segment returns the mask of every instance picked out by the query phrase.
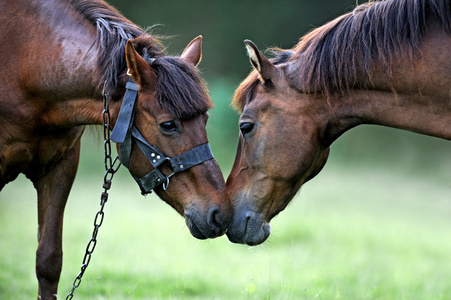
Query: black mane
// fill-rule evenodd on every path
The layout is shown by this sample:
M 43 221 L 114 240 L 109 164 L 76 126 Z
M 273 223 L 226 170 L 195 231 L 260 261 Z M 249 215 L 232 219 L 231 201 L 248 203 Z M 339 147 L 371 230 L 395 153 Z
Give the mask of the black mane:
M 102 1 L 96 0 L 68 0 L 71 6 L 97 29 L 96 47 L 99 55 L 97 62 L 101 79 L 101 84 L 105 83 L 105 89 L 114 95 L 119 81 L 119 76 L 125 73 L 126 66 L 125 53 L 126 40 L 131 40 L 137 52 L 148 61 L 151 66 L 157 73 L 157 87 L 158 101 L 161 106 L 167 109 L 175 116 L 182 119 L 186 119 L 207 111 L 212 105 L 204 83 L 195 67 L 188 64 L 179 58 L 165 56 L 160 48 L 161 44 L 159 40 L 153 37 L 121 15 L 117 10 Z
M 132 40 L 138 37 L 146 37 L 146 47 L 150 53 L 157 57 L 162 55 L 157 46 L 159 42 L 121 15 L 117 10 L 102 1 L 76 0 L 70 0 L 69 2 L 75 10 L 79 13 L 97 29 L 97 37 L 95 45 L 99 53 L 98 62 L 99 72 L 102 79 L 102 83 L 106 81 L 106 91 L 114 91 L 117 84 L 119 75 L 123 73 L 126 67 L 125 54 L 125 46 L 128 39 Z
M 351 88 L 357 83 L 357 79 L 362 80 L 364 85 L 371 82 L 371 73 L 375 64 L 380 64 L 389 78 L 391 73 L 390 66 L 395 56 L 403 55 L 411 62 L 419 52 L 419 46 L 427 27 L 430 22 L 437 22 L 445 32 L 451 33 L 451 2 L 447 0 L 387 0 L 385 1 L 374 1 L 358 6 L 353 11 L 338 18 L 325 25 L 314 30 L 302 38 L 294 49 L 296 54 L 292 56 L 292 61 L 299 60 L 301 67 L 297 76 L 302 89 L 307 92 L 326 93 L 337 91 L 343 92 Z
M 303 92 L 328 94 L 334 92 L 345 92 L 359 84 L 364 87 L 371 84 L 372 70 L 376 64 L 382 67 L 390 81 L 391 75 L 391 64 L 396 55 L 404 55 L 411 63 L 418 54 L 421 41 L 428 25 L 432 22 L 436 22 L 447 33 L 451 33 L 451 2 L 447 0 L 383 0 L 369 2 L 356 7 L 352 12 L 345 14 L 305 35 L 293 49 L 276 51 L 272 62 L 292 64 L 297 67 L 292 68 L 288 76 L 294 81 L 294 85 Z M 253 71 L 237 89 L 232 103 L 240 112 L 252 98 L 254 90 L 258 82 L 257 72 Z

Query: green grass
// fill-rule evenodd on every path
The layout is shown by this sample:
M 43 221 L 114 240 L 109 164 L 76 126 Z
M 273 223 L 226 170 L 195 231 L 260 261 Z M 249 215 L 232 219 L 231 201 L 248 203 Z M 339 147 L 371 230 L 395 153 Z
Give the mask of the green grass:
M 285 211 L 273 220 L 271 238 L 264 244 L 253 248 L 229 243 L 225 237 L 213 240 L 201 241 L 192 238 L 181 217 L 155 196 L 141 197 L 136 185 L 124 168 L 115 179 L 105 213 L 105 219 L 91 263 L 75 295 L 75 299 L 451 299 L 451 267 L 449 260 L 451 249 L 451 182 L 431 173 L 421 175 L 383 168 L 345 166 L 333 160 L 318 177 L 306 185 Z M 36 202 L 33 187 L 23 177 L 6 187 L 0 196 L 0 229 L 0 299 L 29 299 L 36 297 L 37 285 L 34 273 L 34 257 L 36 244 Z M 79 270 L 85 247 L 91 235 L 93 219 L 98 207 L 102 173 L 102 159 L 98 163 L 99 174 L 88 174 L 90 169 L 82 166 L 66 209 L 64 237 L 64 262 L 58 297 L 65 298 Z
M 200 242 L 191 236 L 181 216 L 155 196 L 142 197 L 136 184 L 123 167 L 115 178 L 105 210 L 105 218 L 91 262 L 75 295 L 75 299 L 425 299 L 451 299 L 451 166 L 449 142 L 378 127 L 359 127 L 348 132 L 333 145 L 331 156 L 324 170 L 313 180 L 305 185 L 286 210 L 273 220 L 271 236 L 264 244 L 256 247 L 232 244 L 225 237 Z M 21 177 L 0 192 L 0 299 L 34 299 L 37 294 L 37 282 L 34 272 L 37 237 L 36 195 L 31 183 Z M 67 205 L 64 224 L 64 259 L 58 297 L 65 299 L 79 270 L 87 243 L 91 237 L 94 217 L 98 210 L 103 176 L 102 142 L 93 142 L 91 137 L 83 142 L 80 169 Z M 230 140 L 236 133 L 230 130 L 225 136 L 223 130 L 236 125 L 236 116 L 232 114 L 223 115 L 220 110 L 226 109 L 230 100 L 230 86 L 213 90 L 217 110 L 212 111 L 208 127 L 211 144 L 225 174 L 229 171 L 236 147 Z

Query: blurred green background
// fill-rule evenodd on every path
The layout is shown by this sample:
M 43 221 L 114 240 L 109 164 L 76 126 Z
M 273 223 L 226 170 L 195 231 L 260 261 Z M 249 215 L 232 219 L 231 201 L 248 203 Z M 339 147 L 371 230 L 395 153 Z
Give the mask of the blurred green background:
M 374 126 L 360 126 L 343 135 L 332 147 L 331 156 L 324 170 L 313 180 L 305 185 L 286 210 L 273 220 L 271 237 L 263 245 L 253 248 L 229 243 L 225 237 L 206 241 L 195 241 L 184 224 L 184 219 L 154 195 L 142 197 L 136 184 L 123 167 L 115 178 L 95 253 L 75 298 L 82 299 L 451 299 L 451 267 L 449 260 L 451 249 L 451 142 L 399 130 Z M 163 41 L 169 54 L 180 54 L 189 41 L 198 35 L 203 34 L 203 59 L 199 67 L 209 86 L 215 107 L 211 112 L 207 130 L 213 151 L 226 177 L 234 159 L 238 132 L 238 114 L 229 107 L 234 90 L 251 69 L 242 40 L 251 39 L 262 49 L 271 46 L 292 48 L 304 33 L 355 7 L 356 0 L 292 1 L 149 1 L 131 0 L 127 1 L 111 0 L 112 4 L 128 18 L 142 27 L 157 25 L 150 32 L 172 37 Z M 0 299 L 34 299 L 38 290 L 34 269 L 36 243 L 36 197 L 32 184 L 22 177 L 6 186 L 0 196 Z M 86 245 L 91 235 L 94 216 L 98 209 L 103 175 L 103 143 L 95 130 L 87 130 L 83 140 L 80 167 L 66 210 L 64 228 L 64 263 L 58 297 L 65 297 L 79 271 Z

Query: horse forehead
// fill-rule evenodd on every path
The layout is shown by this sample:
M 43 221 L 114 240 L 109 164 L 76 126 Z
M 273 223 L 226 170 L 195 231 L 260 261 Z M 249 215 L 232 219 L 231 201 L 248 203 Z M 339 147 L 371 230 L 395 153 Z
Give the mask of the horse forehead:
M 149 112 L 153 115 L 166 113 L 166 110 L 157 103 L 157 97 L 158 97 L 155 90 L 151 91 L 152 92 L 146 91 L 144 93 L 144 86 L 143 89 L 138 95 L 138 101 L 137 101 L 139 109 Z
M 248 101 L 244 107 L 243 111 L 243 115 L 247 110 L 247 112 L 252 111 L 260 111 L 258 112 L 266 111 L 271 108 L 276 100 L 271 94 L 263 88 L 259 86 L 255 89 L 253 97 Z
M 275 87 L 273 87 L 268 90 L 264 88 L 257 88 L 254 95 L 253 99 L 246 104 L 243 110 L 243 114 L 246 113 L 254 112 L 254 114 L 286 114 L 291 115 L 295 114 L 300 103 L 298 103 L 296 95 L 290 95 L 289 92 Z

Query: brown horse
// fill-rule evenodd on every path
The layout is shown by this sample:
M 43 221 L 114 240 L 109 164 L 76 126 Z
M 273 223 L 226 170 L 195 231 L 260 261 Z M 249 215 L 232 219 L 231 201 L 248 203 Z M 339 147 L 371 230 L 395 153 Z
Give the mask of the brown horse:
M 0 47 L 1 77 L 0 120 L 3 129 L 0 134 L 0 189 L 22 173 L 33 182 L 38 194 L 39 243 L 36 260 L 36 272 L 39 283 L 40 299 L 55 299 L 62 265 L 62 229 L 64 208 L 76 174 L 80 150 L 80 138 L 86 125 L 103 124 L 103 90 L 108 95 L 112 126 L 122 127 L 114 134 L 120 143 L 121 160 L 137 180 L 143 193 L 149 193 L 153 188 L 160 197 L 184 216 L 192 235 L 200 239 L 211 238 L 223 235 L 231 219 L 232 208 L 221 172 L 210 151 L 205 128 L 211 101 L 203 81 L 195 68 L 201 58 L 201 37 L 194 39 L 186 48 L 180 57 L 165 56 L 158 40 L 143 31 L 101 0 L 19 0 L 15 1 L 2 1 L 0 16 Z M 127 84 L 127 93 L 131 93 L 131 114 L 127 114 L 126 104 L 121 108 Z M 121 115 L 125 115 L 126 123 L 118 125 Z
M 329 152 L 329 146 L 344 132 L 361 124 L 375 124 L 408 130 L 451 140 L 451 5 L 449 0 L 389 0 L 365 4 L 304 36 L 292 50 L 273 49 L 274 59 L 267 59 L 251 41 L 245 41 L 254 70 L 236 91 L 233 103 L 240 112 L 240 134 L 236 158 L 226 184 L 235 210 L 227 235 L 232 242 L 254 245 L 264 242 L 270 234 L 270 220 L 285 208 L 303 184 L 318 174 L 326 162 Z

